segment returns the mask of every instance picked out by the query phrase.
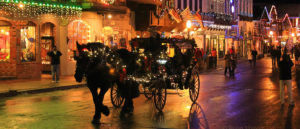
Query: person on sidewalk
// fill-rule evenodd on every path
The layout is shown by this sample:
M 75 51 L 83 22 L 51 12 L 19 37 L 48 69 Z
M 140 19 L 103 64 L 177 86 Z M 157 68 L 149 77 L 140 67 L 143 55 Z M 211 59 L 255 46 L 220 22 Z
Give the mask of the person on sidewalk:
M 235 73 L 235 70 L 237 66 L 237 55 L 235 54 L 231 54 L 230 57 L 230 61 L 231 61 L 230 65 L 231 67 L 230 72 L 230 76 L 233 77 L 234 77 Z
M 295 59 L 297 62 L 300 55 L 300 47 L 297 45 L 295 48 Z
M 59 82 L 59 70 L 60 60 L 60 56 L 62 56 L 62 53 L 61 52 L 57 50 L 56 46 L 54 46 L 52 51 L 48 52 L 47 55 L 50 56 L 51 60 L 51 68 L 52 78 L 52 82 Z
M 225 69 L 224 74 L 226 77 L 227 71 L 228 69 L 230 73 L 231 69 L 231 61 L 230 52 L 228 51 L 225 56 L 224 61 L 225 59 Z
M 251 53 L 252 54 L 253 66 L 256 67 L 256 58 L 258 53 L 257 52 L 255 48 L 254 48 Z
M 217 68 L 217 52 L 215 48 L 213 48 L 212 52 L 211 50 L 211 55 L 213 59 L 213 62 L 214 68 Z
M 249 50 L 247 53 L 248 59 L 250 66 L 251 68 L 252 66 L 252 59 L 253 59 L 251 51 Z
M 281 48 L 282 47 L 278 46 L 276 52 L 276 53 L 277 66 L 279 66 L 279 64 L 282 52 L 281 54 Z
M 294 64 L 291 60 L 289 55 L 285 54 L 283 55 L 283 59 L 284 60 L 280 61 L 279 65 L 280 77 L 280 98 L 282 106 L 284 103 L 284 92 L 285 86 L 287 86 L 288 94 L 289 104 L 290 106 L 294 106 L 294 102 L 292 98 L 292 78 L 291 69 Z
M 273 68 L 276 68 L 276 49 L 272 47 L 270 51 L 271 51 L 272 65 Z

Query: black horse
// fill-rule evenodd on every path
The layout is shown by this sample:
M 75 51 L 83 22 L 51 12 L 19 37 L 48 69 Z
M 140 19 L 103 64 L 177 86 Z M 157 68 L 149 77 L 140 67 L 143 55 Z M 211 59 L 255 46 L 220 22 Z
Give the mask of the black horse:
M 117 50 L 112 50 L 104 45 L 100 43 L 91 43 L 84 45 L 79 45 L 77 42 L 77 47 L 79 55 L 74 56 L 77 62 L 76 65 L 76 71 L 75 75 L 76 81 L 81 82 L 84 76 L 86 77 L 87 85 L 90 90 L 92 94 L 95 107 L 95 112 L 92 123 L 99 123 L 101 116 L 102 112 L 105 116 L 109 115 L 109 109 L 103 103 L 104 95 L 113 84 L 117 84 L 121 92 L 121 96 L 125 99 L 125 103 L 122 109 L 122 113 L 131 113 L 133 110 L 133 103 L 132 99 L 138 96 L 139 94 L 134 88 L 138 87 L 138 84 L 134 80 L 126 78 L 127 74 L 132 75 L 135 71 L 137 67 L 136 62 L 136 55 L 133 53 L 125 49 Z M 97 92 L 99 88 L 101 89 L 100 93 Z
M 77 61 L 76 66 L 76 72 L 74 76 L 77 82 L 81 82 L 82 81 L 84 76 L 86 77 L 87 85 L 91 93 L 92 93 L 93 99 L 95 106 L 95 112 L 92 123 L 99 123 L 101 117 L 101 113 L 102 113 L 107 116 L 109 115 L 109 110 L 107 106 L 103 105 L 103 101 L 104 97 L 105 94 L 115 81 L 117 77 L 114 72 L 111 72 L 112 68 L 111 66 L 106 63 L 107 58 L 106 54 L 108 53 L 109 49 L 109 48 L 104 46 L 103 44 L 97 43 L 92 43 L 85 45 L 80 45 L 77 43 L 78 55 L 74 56 L 76 61 Z M 99 94 L 98 92 L 99 87 L 101 90 Z

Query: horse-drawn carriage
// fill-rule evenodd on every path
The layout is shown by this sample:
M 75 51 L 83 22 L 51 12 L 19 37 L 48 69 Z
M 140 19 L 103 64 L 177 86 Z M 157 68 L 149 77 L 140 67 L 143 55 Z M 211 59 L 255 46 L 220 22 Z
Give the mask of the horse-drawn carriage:
M 195 67 L 196 66 L 196 62 L 194 58 L 195 49 L 196 45 L 194 40 L 180 39 L 171 39 L 149 38 L 138 38 L 131 41 L 132 52 L 135 53 L 135 60 L 139 65 L 136 66 L 135 72 L 131 73 L 130 75 L 126 75 L 127 79 L 133 80 L 139 84 L 141 84 L 145 97 L 149 99 L 153 98 L 156 108 L 160 111 L 162 111 L 166 103 L 167 93 L 167 89 L 174 89 L 179 90 L 188 89 L 190 98 L 194 102 L 196 101 L 199 95 L 200 85 L 200 79 L 197 71 Z M 119 107 L 123 103 L 123 99 L 120 87 L 114 85 L 111 89 L 111 97 L 112 103 L 115 107 Z
M 133 110 L 133 103 L 132 98 L 139 97 L 139 84 L 143 86 L 144 95 L 149 99 L 153 98 L 156 108 L 160 111 L 162 111 L 166 103 L 167 93 L 167 89 L 188 89 L 190 98 L 194 103 L 199 96 L 200 80 L 196 67 L 196 62 L 194 58 L 196 45 L 194 40 L 178 39 L 147 38 L 149 39 L 133 39 L 131 43 L 132 48 L 131 52 L 125 49 L 110 48 L 101 43 L 90 43 L 81 45 L 77 43 L 77 51 L 74 56 L 77 62 L 75 77 L 76 81 L 81 82 L 84 76 L 86 77 L 87 85 L 93 95 L 93 99 L 95 106 L 95 113 L 93 122 L 98 123 L 101 117 L 101 113 L 105 115 L 109 115 L 109 108 L 103 104 L 104 94 L 111 88 L 111 98 L 112 104 L 116 107 L 120 107 L 125 99 L 124 105 L 122 109 L 125 113 L 131 113 Z M 101 88 L 100 92 L 97 91 Z

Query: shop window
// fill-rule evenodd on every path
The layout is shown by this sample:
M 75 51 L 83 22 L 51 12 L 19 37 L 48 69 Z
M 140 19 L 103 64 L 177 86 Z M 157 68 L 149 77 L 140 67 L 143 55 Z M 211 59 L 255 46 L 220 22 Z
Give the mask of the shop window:
M 35 61 L 36 59 L 36 28 L 34 24 L 32 23 L 31 23 L 27 25 L 29 26 L 22 27 L 20 31 L 21 38 L 20 42 L 21 52 L 20 58 L 22 62 L 26 62 Z
M 0 62 L 4 62 L 9 60 L 10 56 L 10 35 L 9 30 L 10 32 L 10 27 L 8 26 L 0 26 Z
M 90 42 L 90 26 L 87 24 L 79 20 L 75 20 L 77 21 L 74 21 L 68 25 L 68 39 L 67 37 L 68 43 L 68 56 L 69 60 L 73 60 L 73 50 L 74 52 L 77 48 L 76 47 L 76 42 L 78 42 L 80 44 L 84 44 Z

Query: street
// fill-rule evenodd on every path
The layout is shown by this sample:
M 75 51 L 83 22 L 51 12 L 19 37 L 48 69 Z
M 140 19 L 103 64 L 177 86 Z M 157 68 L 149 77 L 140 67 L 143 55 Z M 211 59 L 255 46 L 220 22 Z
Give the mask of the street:
M 201 83 L 200 94 L 196 104 L 192 103 L 188 94 L 188 90 L 180 91 L 180 96 L 174 90 L 168 90 L 167 101 L 163 113 L 158 113 L 155 108 L 153 100 L 147 100 L 142 93 L 138 98 L 134 99 L 134 112 L 132 116 L 120 117 L 121 108 L 114 108 L 111 103 L 110 98 L 110 92 L 106 93 L 104 104 L 109 106 L 111 113 L 108 117 L 102 115 L 101 121 L 102 125 L 93 125 L 91 122 L 94 111 L 94 106 L 90 92 L 86 87 L 82 88 L 35 94 L 26 94 L 13 97 L 3 98 L 0 99 L 0 129 L 92 129 L 96 128 L 107 129 L 130 129 L 165 128 L 184 129 L 188 128 L 195 129 L 205 128 L 216 129 L 237 129 L 241 128 L 252 129 L 266 129 L 275 128 L 296 129 L 300 129 L 300 114 L 299 107 L 300 103 L 299 88 L 297 88 L 294 75 L 293 76 L 293 96 L 296 104 L 294 108 L 289 108 L 287 103 L 281 108 L 279 96 L 279 82 L 278 71 L 272 69 L 271 60 L 269 56 L 257 61 L 257 68 L 251 68 L 247 61 L 239 62 L 235 77 L 234 79 L 224 75 L 224 69 L 218 69 L 214 71 L 206 73 L 201 73 L 200 78 Z

